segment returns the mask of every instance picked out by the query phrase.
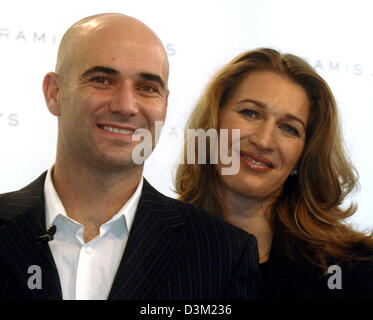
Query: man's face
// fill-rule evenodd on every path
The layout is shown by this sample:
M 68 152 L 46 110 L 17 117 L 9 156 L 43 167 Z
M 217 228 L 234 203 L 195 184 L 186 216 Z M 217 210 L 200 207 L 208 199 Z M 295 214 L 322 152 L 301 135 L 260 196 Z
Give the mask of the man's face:
M 81 36 L 76 37 L 73 43 L 68 70 L 66 77 L 61 83 L 58 99 L 60 112 L 59 121 L 59 148 L 74 161 L 82 161 L 96 167 L 111 168 L 121 168 L 128 166 L 133 166 L 132 157 L 132 152 L 135 146 L 141 142 L 132 141 L 133 132 L 137 129 L 148 129 L 154 138 L 155 121 L 163 121 L 165 117 L 168 97 L 167 82 L 168 71 L 166 57 L 163 48 L 148 35 L 137 34 L 129 30 L 118 27 L 110 28 L 104 28 L 96 27 L 97 30 L 91 31 Z

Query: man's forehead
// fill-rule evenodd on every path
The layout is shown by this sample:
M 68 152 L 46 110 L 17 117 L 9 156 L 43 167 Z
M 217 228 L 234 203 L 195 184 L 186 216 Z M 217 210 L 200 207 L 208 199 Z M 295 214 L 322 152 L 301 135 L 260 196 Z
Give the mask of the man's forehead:
M 72 57 L 73 61 L 72 62 L 85 68 L 100 65 L 106 65 L 111 67 L 120 71 L 123 69 L 133 69 L 140 68 L 144 71 L 160 73 L 163 73 L 167 65 L 167 58 L 160 48 L 144 45 L 143 43 L 133 42 L 110 42 L 106 41 L 99 41 L 82 46 L 73 53 Z
M 166 83 L 168 76 L 168 60 L 166 52 L 160 40 L 153 31 L 141 22 L 131 17 L 115 14 L 111 15 L 102 15 L 82 21 L 72 27 L 64 48 L 65 54 L 59 54 L 60 63 L 67 58 L 69 61 L 69 65 L 79 72 L 95 66 L 104 65 L 112 67 L 119 70 L 129 64 L 137 65 L 141 64 L 142 68 L 141 72 L 157 73 L 161 75 Z

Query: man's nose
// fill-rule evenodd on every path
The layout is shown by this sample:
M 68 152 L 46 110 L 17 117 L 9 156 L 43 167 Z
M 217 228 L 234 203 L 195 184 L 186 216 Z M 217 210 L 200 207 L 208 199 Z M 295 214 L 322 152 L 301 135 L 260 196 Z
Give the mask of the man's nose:
M 114 113 L 116 112 L 120 113 L 124 116 L 132 116 L 136 115 L 139 111 L 138 101 L 136 98 L 136 93 L 131 83 L 124 83 L 119 87 L 118 87 L 111 101 L 110 106 L 110 111 Z
M 265 151 L 272 151 L 275 149 L 276 143 L 276 126 L 274 123 L 268 122 L 264 122 L 259 125 L 255 126 L 255 127 L 249 137 L 249 142 L 253 144 L 258 148 Z

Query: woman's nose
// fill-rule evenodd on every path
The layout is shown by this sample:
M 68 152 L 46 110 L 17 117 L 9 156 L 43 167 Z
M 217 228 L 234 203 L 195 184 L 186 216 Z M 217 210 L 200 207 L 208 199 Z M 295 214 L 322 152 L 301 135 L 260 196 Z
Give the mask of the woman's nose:
M 276 136 L 275 134 L 276 130 L 276 125 L 270 122 L 263 122 L 263 123 L 254 127 L 253 130 L 249 136 L 249 142 L 255 145 L 260 149 L 265 150 L 272 150 L 275 148 L 276 142 Z

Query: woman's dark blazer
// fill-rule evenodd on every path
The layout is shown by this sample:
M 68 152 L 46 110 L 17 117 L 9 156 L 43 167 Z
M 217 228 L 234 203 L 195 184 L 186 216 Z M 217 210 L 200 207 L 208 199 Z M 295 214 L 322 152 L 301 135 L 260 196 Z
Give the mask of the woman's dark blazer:
M 274 237 L 269 260 L 265 263 L 260 265 L 264 285 L 265 299 L 268 300 L 373 300 L 373 261 L 357 261 L 339 263 L 340 271 L 330 270 L 330 274 L 324 276 L 322 270 L 305 262 L 297 262 L 285 256 L 278 239 Z M 328 263 L 328 267 L 338 264 L 331 258 Z M 340 279 L 341 289 L 336 288 L 339 273 L 341 275 Z M 329 288 L 328 281 L 331 286 L 333 289 Z

